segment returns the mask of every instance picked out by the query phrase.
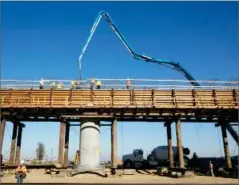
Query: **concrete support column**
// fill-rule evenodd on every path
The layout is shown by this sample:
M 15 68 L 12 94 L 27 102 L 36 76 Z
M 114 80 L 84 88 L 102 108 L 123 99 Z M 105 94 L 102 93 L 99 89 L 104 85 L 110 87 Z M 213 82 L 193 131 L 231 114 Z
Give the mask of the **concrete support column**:
M 6 124 L 6 119 L 1 117 L 0 133 L 0 157 L 2 155 L 2 151 L 3 145 L 4 136 Z
M 176 134 L 177 142 L 178 154 L 179 166 L 180 168 L 184 168 L 185 167 L 184 160 L 183 152 L 182 141 L 181 126 L 180 116 L 177 116 L 176 121 Z
M 61 120 L 60 127 L 59 143 L 58 159 L 58 164 L 63 165 L 64 165 L 64 145 L 65 135 L 66 125 L 64 120 Z
M 10 162 L 9 160 L 10 165 L 15 165 L 15 161 L 16 147 L 17 141 L 16 143 L 17 137 L 17 127 L 18 129 L 17 123 L 13 123 L 13 127 L 12 138 L 11 144 L 10 155 Z
M 22 134 L 22 128 L 23 128 L 22 124 L 19 124 L 18 127 L 17 142 L 16 153 L 15 160 L 15 164 L 18 165 L 20 164 L 20 156 L 21 148 Z
M 70 125 L 67 121 L 66 125 L 65 136 L 65 144 L 64 159 L 64 166 L 67 167 L 68 167 L 68 161 L 69 147 L 69 135 L 70 129 Z
M 117 168 L 117 119 L 115 118 L 112 123 L 111 130 L 111 161 L 112 169 L 112 173 L 115 173 L 115 169 Z
M 170 123 L 166 123 L 167 131 L 167 135 L 168 151 L 169 167 L 172 168 L 174 167 L 174 161 L 173 154 L 172 141 L 171 126 L 171 121 Z
M 79 171 L 86 171 L 88 170 L 92 171 L 100 169 L 100 121 L 99 119 L 95 119 L 91 118 L 87 119 L 86 118 L 81 121 L 80 136 L 80 162 L 76 169 Z
M 222 136 L 223 140 L 224 150 L 226 163 L 226 167 L 228 168 L 232 168 L 231 160 L 230 155 L 228 141 L 226 130 L 226 127 L 223 125 L 221 125 Z

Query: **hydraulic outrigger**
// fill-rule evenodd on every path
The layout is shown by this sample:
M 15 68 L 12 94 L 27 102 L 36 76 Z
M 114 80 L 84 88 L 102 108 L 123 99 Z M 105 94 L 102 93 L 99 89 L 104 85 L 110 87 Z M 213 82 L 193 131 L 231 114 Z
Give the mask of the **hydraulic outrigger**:
M 178 63 L 172 61 L 168 61 L 157 59 L 151 57 L 136 53 L 129 45 L 128 43 L 120 32 L 115 25 L 107 12 L 103 11 L 100 11 L 90 31 L 90 33 L 86 42 L 82 50 L 78 60 L 79 64 L 79 69 L 80 79 L 81 81 L 81 69 L 82 59 L 85 52 L 91 40 L 94 33 L 95 33 L 96 29 L 100 22 L 102 18 L 103 17 L 114 32 L 122 42 L 127 49 L 133 57 L 135 59 L 140 60 L 144 60 L 145 62 L 149 62 L 154 63 L 168 67 L 174 70 L 178 71 L 183 74 L 190 83 L 194 86 L 200 86 L 200 85 L 187 70 Z M 229 132 L 237 143 L 238 145 L 238 135 L 234 129 L 228 124 L 226 127 Z

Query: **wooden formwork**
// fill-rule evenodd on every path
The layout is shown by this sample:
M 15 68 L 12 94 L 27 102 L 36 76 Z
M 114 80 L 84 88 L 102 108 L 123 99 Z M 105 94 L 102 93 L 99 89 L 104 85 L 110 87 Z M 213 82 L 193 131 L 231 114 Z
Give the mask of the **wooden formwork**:
M 235 90 L 191 90 L 0 90 L 0 102 L 1 108 L 32 108 L 36 107 L 53 108 L 61 108 L 65 107 L 74 108 L 88 107 L 99 108 L 130 108 L 139 107 L 145 108 L 149 107 L 158 108 L 188 108 L 193 109 L 204 108 L 219 109 L 217 108 L 228 109 L 238 109 L 238 92 Z

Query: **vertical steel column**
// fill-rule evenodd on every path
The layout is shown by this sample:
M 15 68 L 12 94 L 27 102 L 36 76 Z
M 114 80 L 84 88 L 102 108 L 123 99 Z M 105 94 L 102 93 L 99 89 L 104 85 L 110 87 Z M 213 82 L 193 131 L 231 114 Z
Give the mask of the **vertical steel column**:
M 166 122 L 167 131 L 167 135 L 168 151 L 169 167 L 172 168 L 174 167 L 174 161 L 173 154 L 172 141 L 171 126 L 171 122 L 167 123 Z
M 112 123 L 111 130 L 111 161 L 112 171 L 113 169 L 112 173 L 115 173 L 115 169 L 117 168 L 117 119 L 115 118 Z
M 65 131 L 65 122 L 62 120 L 61 119 L 60 128 L 59 143 L 58 159 L 58 164 L 63 165 L 64 163 L 64 158 L 63 153 L 64 155 L 63 151 L 64 153 L 64 147 Z
M 67 121 L 65 124 L 66 124 L 65 137 L 65 144 L 64 159 L 64 166 L 67 167 L 68 167 L 68 161 L 69 147 L 69 139 L 70 125 Z
M 180 116 L 177 116 L 176 121 L 176 132 L 177 142 L 178 154 L 179 166 L 180 168 L 184 168 L 185 167 L 184 162 L 183 150 L 182 143 L 182 138 L 181 129 L 181 125 Z
M 12 139 L 11 143 L 10 158 L 10 165 L 14 165 L 15 163 L 16 150 L 16 146 L 17 142 L 16 144 L 17 136 L 17 130 L 18 126 L 16 122 L 13 122 L 13 126 Z
M 226 130 L 226 127 L 223 125 L 221 125 L 222 136 L 224 148 L 225 157 L 226 163 L 226 167 L 228 168 L 232 168 L 231 160 L 230 155 L 228 141 Z
M 15 164 L 18 165 L 20 164 L 20 156 L 21 148 L 22 134 L 22 126 L 23 128 L 22 124 L 19 124 L 18 127 L 17 141 L 16 154 L 15 160 Z
M 6 124 L 6 119 L 1 117 L 0 133 L 0 156 L 2 153 L 3 143 L 5 130 Z

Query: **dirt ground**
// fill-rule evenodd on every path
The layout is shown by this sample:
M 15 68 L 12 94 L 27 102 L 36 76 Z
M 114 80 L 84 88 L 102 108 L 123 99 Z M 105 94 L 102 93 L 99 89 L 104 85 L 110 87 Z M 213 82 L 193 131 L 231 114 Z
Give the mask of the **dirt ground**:
M 27 174 L 27 178 L 23 180 L 26 183 L 110 183 L 146 183 L 182 183 L 193 183 L 208 184 L 206 183 L 215 184 L 238 184 L 238 179 L 224 178 L 218 177 L 196 176 L 194 176 L 190 178 L 173 178 L 161 176 L 150 174 L 145 174 L 125 175 L 120 177 L 116 177 L 110 176 L 106 178 L 91 174 L 82 174 L 71 177 L 64 176 L 53 176 L 53 177 L 47 174 L 44 174 L 45 170 L 32 170 L 31 172 Z M 15 183 L 16 181 L 15 176 L 13 175 L 6 175 L 2 177 L 0 182 L 5 183 Z

